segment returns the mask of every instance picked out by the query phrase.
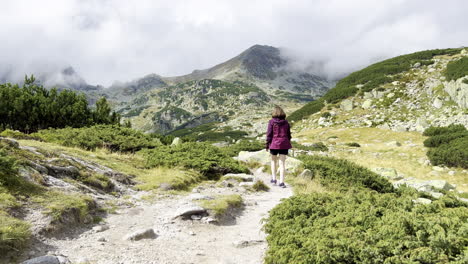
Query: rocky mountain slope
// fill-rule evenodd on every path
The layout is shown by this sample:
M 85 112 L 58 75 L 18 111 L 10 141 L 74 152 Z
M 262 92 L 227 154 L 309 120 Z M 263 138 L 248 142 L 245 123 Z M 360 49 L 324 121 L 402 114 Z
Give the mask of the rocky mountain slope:
M 413 62 L 409 69 L 393 75 L 386 75 L 387 80 L 374 86 L 370 89 L 364 90 L 366 83 L 356 84 L 356 94 L 340 100 L 326 104 L 318 111 L 296 124 L 296 129 L 301 130 L 323 127 L 374 127 L 399 131 L 416 131 L 421 132 L 429 126 L 446 126 L 452 124 L 462 124 L 468 128 L 468 77 L 463 74 L 452 80 L 447 79 L 447 65 L 467 60 L 468 56 L 467 49 L 460 49 L 452 54 L 438 55 L 421 62 Z M 456 70 L 467 72 L 466 65 Z
M 273 104 L 279 104 L 288 109 L 295 109 L 300 106 L 300 102 L 307 102 L 324 94 L 334 83 L 322 77 L 305 72 L 288 69 L 288 60 L 282 56 L 280 50 L 275 47 L 255 45 L 232 59 L 206 70 L 197 70 L 190 74 L 177 77 L 163 77 L 153 74 L 129 83 L 116 84 L 107 91 L 111 99 L 123 102 L 117 106 L 118 111 L 125 117 L 131 120 L 134 127 L 145 131 L 167 133 L 178 129 L 195 127 L 202 124 L 213 122 L 223 122 L 230 126 L 234 125 L 235 129 L 248 131 L 253 134 L 263 132 L 264 127 L 260 125 L 269 114 L 270 109 Z M 260 122 L 251 122 L 258 119 Z

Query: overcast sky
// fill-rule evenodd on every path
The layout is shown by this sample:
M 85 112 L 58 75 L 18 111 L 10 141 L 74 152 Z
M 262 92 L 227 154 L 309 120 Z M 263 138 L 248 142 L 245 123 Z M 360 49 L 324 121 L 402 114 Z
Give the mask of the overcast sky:
M 261 44 L 287 48 L 288 54 L 302 62 L 309 60 L 327 60 L 326 68 L 331 73 L 340 73 L 356 69 L 376 60 L 396 55 L 425 49 L 468 46 L 468 0 L 304 0 L 169 0 L 165 1 L 147 0 L 28 0 L 0 0 L 0 70 L 10 67 L 16 71 L 37 71 L 70 65 L 91 84 L 110 85 L 114 80 L 127 81 L 150 73 L 171 76 L 189 73 L 193 70 L 206 68 L 231 58 L 254 44 Z

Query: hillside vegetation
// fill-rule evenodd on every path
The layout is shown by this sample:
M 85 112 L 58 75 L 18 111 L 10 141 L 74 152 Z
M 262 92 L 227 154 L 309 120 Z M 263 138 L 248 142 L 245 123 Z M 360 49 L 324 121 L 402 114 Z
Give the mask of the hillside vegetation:
M 112 111 L 104 96 L 96 102 L 96 109 L 91 109 L 88 105 L 87 100 L 84 94 L 79 94 L 70 90 L 59 91 L 55 88 L 49 90 L 40 85 L 36 85 L 34 76 L 25 78 L 24 86 L 13 85 L 9 83 L 4 84 L 0 84 L 0 130 L 6 129 L 19 130 L 29 133 L 48 128 L 80 127 L 96 124 L 120 124 L 120 116 Z
M 460 52 L 461 49 L 438 49 L 423 51 L 396 57 L 376 63 L 361 70 L 352 73 L 338 82 L 335 87 L 331 89 L 323 96 L 318 100 L 310 102 L 290 115 L 288 119 L 292 121 L 298 121 L 320 111 L 325 106 L 325 102 L 328 104 L 335 104 L 348 97 L 355 95 L 359 92 L 368 92 L 382 84 L 392 82 L 395 75 L 409 70 L 414 64 L 427 65 L 433 63 L 431 60 L 434 56 L 443 55 L 452 55 Z M 450 76 L 459 74 L 457 70 L 450 70 Z M 458 65 L 452 66 L 458 68 Z M 457 72 L 456 74 L 451 72 Z
M 296 263 L 465 263 L 468 240 L 466 235 L 468 216 L 468 204 L 460 201 L 454 195 L 447 195 L 440 199 L 436 199 L 408 188 L 393 189 L 388 181 L 376 174 L 352 163 L 330 158 L 306 157 L 304 166 L 315 174 L 315 180 L 327 188 L 319 193 L 303 193 L 286 200 L 272 210 L 265 226 L 265 230 L 268 234 L 267 240 L 270 245 L 264 262 L 269 264 Z M 418 199 L 424 197 L 429 198 L 430 204 L 421 204 Z

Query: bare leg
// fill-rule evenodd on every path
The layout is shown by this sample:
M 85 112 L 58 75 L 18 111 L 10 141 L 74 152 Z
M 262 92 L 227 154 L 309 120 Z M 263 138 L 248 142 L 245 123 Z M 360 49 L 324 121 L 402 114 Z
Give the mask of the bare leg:
M 277 172 L 277 168 L 278 158 L 276 155 L 271 155 L 271 166 L 272 180 L 276 180 L 277 173 L 275 172 Z
M 280 177 L 280 183 L 284 183 L 285 171 L 285 165 L 286 155 L 284 155 L 280 154 L 279 157 L 279 161 Z

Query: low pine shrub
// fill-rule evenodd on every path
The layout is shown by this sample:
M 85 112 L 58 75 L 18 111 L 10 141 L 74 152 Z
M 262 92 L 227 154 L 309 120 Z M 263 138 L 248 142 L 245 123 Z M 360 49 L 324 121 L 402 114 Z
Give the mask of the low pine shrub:
M 468 137 L 468 131 L 463 131 L 451 133 L 446 133 L 433 136 L 432 136 L 428 138 L 423 142 L 425 147 L 437 147 L 443 144 L 447 144 L 451 142 L 453 140 L 460 138 Z
M 440 145 L 440 146 L 435 148 L 431 148 L 427 153 L 427 155 L 433 165 L 443 165 L 456 167 L 460 167 L 468 169 L 468 137 L 462 137 L 449 142 L 450 143 Z
M 463 125 L 451 125 L 447 127 L 431 127 L 425 130 L 423 134 L 431 137 L 424 141 L 424 145 L 431 148 L 427 153 L 427 155 L 433 165 L 441 165 L 457 167 L 468 168 L 468 132 Z
M 351 143 L 346 143 L 347 146 L 352 147 L 361 147 L 359 143 L 355 142 L 349 142 Z
M 445 71 L 444 74 L 448 81 L 449 80 L 456 80 L 463 77 L 468 75 L 468 57 L 462 57 L 461 59 L 454 61 L 449 62 Z
M 231 157 L 237 156 L 238 155 L 240 151 L 256 151 L 261 150 L 265 148 L 265 143 L 257 140 L 248 140 L 244 139 L 237 142 L 239 143 L 229 145 L 229 146 L 221 148 L 223 152 L 227 155 Z
M 453 133 L 457 132 L 466 131 L 466 129 L 463 125 L 459 124 L 453 124 L 446 127 L 436 127 L 432 126 L 426 129 L 423 133 L 424 136 L 434 136 L 444 134 Z
M 300 158 L 304 163 L 304 167 L 310 170 L 318 177 L 321 184 L 327 188 L 341 190 L 348 190 L 353 188 L 374 190 L 381 193 L 387 193 L 395 191 L 392 184 L 387 180 L 379 175 L 363 167 L 348 161 L 334 158 L 317 156 L 310 156 L 301 156 Z
M 147 149 L 140 152 L 146 157 L 147 167 L 156 167 L 160 166 L 171 167 L 180 167 L 188 169 L 193 169 L 200 172 L 209 179 L 217 179 L 222 175 L 229 173 L 244 173 L 249 172 L 247 168 L 241 165 L 235 160 L 222 151 L 220 148 L 213 146 L 207 143 L 191 142 L 187 142 L 174 146 L 160 146 L 156 149 Z
M 98 125 L 93 127 L 75 128 L 53 129 L 42 130 L 36 133 L 32 134 L 32 136 L 37 137 L 45 141 L 56 143 L 66 146 L 79 147 L 88 150 L 94 150 L 97 148 L 106 148 L 112 151 L 133 152 L 146 148 L 153 148 L 160 145 L 159 140 L 143 133 L 130 128 L 114 125 Z
M 414 195 L 402 195 L 394 193 L 381 194 L 373 191 L 362 191 L 355 193 L 317 193 L 295 196 L 284 201 L 272 210 L 264 228 L 268 235 L 267 239 L 269 246 L 265 259 L 265 264 L 310 263 L 326 264 L 337 263 L 463 263 L 467 256 L 468 238 L 467 234 L 468 212 L 467 204 L 459 201 L 455 197 L 448 195 L 427 205 L 413 203 Z

